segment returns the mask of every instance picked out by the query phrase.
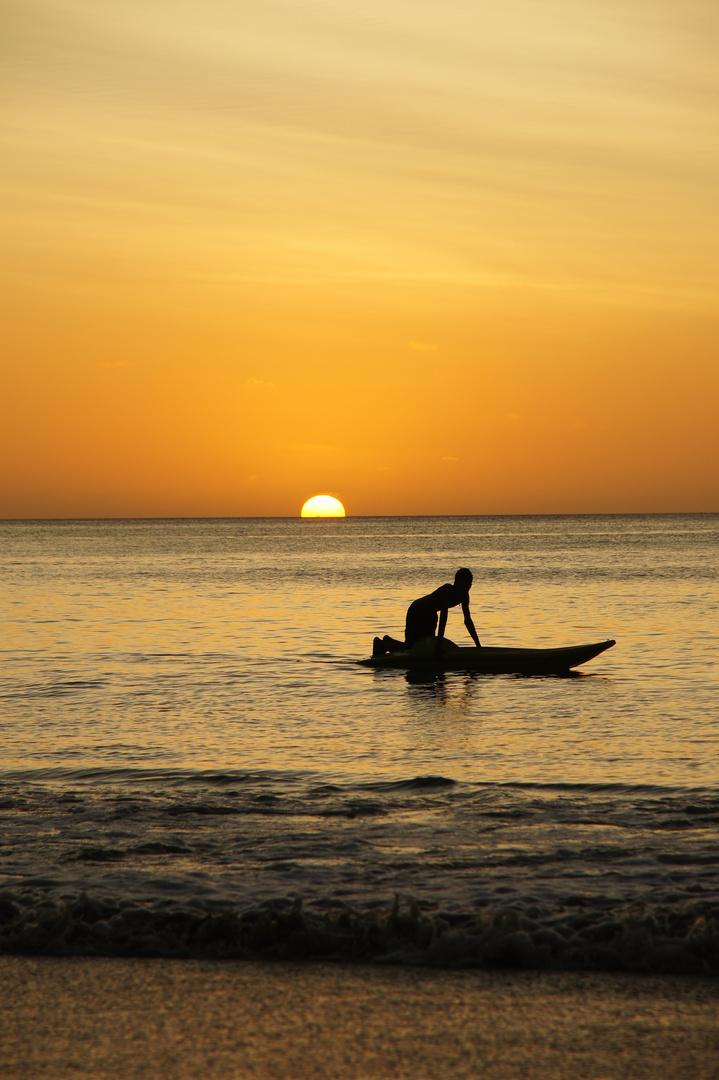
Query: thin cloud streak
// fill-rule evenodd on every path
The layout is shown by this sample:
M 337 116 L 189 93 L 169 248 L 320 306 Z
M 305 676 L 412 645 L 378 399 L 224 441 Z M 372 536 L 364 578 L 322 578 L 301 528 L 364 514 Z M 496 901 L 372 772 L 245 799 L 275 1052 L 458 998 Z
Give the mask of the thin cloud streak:
M 38 204 L 61 192 L 112 238 L 127 226 L 141 234 L 153 206 L 165 246 L 186 247 L 188 263 L 212 246 L 219 270 L 259 279 L 295 277 L 294 262 L 312 278 L 375 275 L 501 281 L 621 291 L 630 280 L 702 295 L 701 279 L 717 279 L 717 257 L 705 247 L 706 221 L 718 218 L 713 195 L 719 175 L 719 76 L 706 40 L 691 29 L 703 8 L 690 8 L 689 27 L 666 6 L 651 18 L 656 33 L 648 38 L 646 4 L 480 3 L 364 5 L 362 11 L 280 1 L 266 5 L 123 3 L 46 5 L 28 0 L 11 52 L 26 55 L 4 75 L 14 103 L 6 114 L 28 122 L 34 155 L 55 167 L 27 173 L 28 135 L 10 137 L 11 208 L 30 224 Z

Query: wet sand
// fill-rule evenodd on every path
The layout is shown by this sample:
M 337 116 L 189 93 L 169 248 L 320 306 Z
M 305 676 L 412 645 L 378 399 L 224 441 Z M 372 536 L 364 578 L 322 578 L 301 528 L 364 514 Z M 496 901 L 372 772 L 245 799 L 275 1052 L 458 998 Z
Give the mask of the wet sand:
M 74 959 L 0 957 L 0 1057 L 3 1080 L 81 1080 L 149 1080 L 305 1078 L 354 1080 L 476 1078 L 487 1080 L 554 1080 L 648 1078 L 706 1080 L 719 1078 L 719 982 L 692 978 L 594 974 L 425 971 L 405 968 L 123 959 Z

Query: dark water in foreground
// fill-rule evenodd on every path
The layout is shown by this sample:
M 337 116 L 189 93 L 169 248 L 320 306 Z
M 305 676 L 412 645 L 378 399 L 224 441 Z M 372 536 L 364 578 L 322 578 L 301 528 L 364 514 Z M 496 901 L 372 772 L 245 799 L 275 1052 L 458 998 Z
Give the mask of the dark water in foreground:
M 719 719 L 717 711 L 719 519 L 718 515 L 610 517 L 76 522 L 0 522 L 0 564 L 3 628 L 0 692 L 0 952 L 370 958 L 413 963 L 719 972 Z M 569 679 L 451 674 L 422 681 L 356 666 L 377 631 L 400 634 L 408 601 L 450 578 L 459 564 L 474 569 L 473 613 L 484 644 L 565 645 L 616 637 L 618 645 Z M 451 613 L 448 636 L 469 644 L 459 615 Z

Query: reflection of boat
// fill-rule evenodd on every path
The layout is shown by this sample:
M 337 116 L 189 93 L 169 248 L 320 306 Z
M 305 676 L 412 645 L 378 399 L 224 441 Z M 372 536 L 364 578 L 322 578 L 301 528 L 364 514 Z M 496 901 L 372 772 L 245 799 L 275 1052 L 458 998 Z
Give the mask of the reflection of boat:
M 374 668 L 384 668 L 473 671 L 486 674 L 498 674 L 555 675 L 566 674 L 571 669 L 586 662 L 614 645 L 614 639 L 593 644 L 556 648 L 460 647 L 447 639 L 443 639 L 441 657 L 436 657 L 437 638 L 427 638 L 418 642 L 409 650 L 391 653 L 358 661 L 362 665 Z

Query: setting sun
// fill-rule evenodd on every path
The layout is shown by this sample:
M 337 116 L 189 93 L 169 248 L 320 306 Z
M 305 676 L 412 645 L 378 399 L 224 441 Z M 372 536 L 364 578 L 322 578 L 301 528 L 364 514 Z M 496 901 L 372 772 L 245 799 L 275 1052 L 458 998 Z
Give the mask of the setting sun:
M 337 499 L 328 495 L 317 495 L 307 500 L 304 504 L 301 511 L 301 517 L 305 518 L 328 517 L 345 517 L 345 509 L 341 502 Z

